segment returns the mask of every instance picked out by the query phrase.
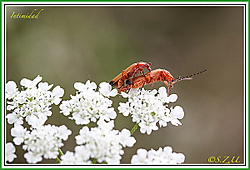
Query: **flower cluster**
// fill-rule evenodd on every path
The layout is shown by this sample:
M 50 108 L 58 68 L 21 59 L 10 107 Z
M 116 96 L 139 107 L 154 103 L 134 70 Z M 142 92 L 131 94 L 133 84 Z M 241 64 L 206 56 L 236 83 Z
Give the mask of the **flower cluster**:
M 124 152 L 123 147 L 132 147 L 136 141 L 131 135 L 139 125 L 141 133 L 151 134 L 153 130 L 158 130 L 158 128 L 167 126 L 168 122 L 176 126 L 181 125 L 180 119 L 184 118 L 184 112 L 181 106 L 170 107 L 170 102 L 175 102 L 178 97 L 176 94 L 168 95 L 165 87 L 161 87 L 157 90 L 148 91 L 148 90 L 131 89 L 128 93 L 120 93 L 123 97 L 129 99 L 124 103 L 120 102 L 117 110 L 125 116 L 131 116 L 136 125 L 131 131 L 124 129 L 120 131 L 114 129 L 114 120 L 117 115 L 112 105 L 112 101 L 108 98 L 118 95 L 117 89 L 112 89 L 111 85 L 105 82 L 101 82 L 98 89 L 95 83 L 88 80 L 85 84 L 77 82 L 73 85 L 76 90 L 76 94 L 71 96 L 70 100 L 63 101 L 59 107 L 62 114 L 75 121 L 76 125 L 85 125 L 91 122 L 97 122 L 97 127 L 90 128 L 87 126 L 82 127 L 78 135 L 75 137 L 77 146 L 74 148 L 74 152 L 67 151 L 64 155 L 59 149 L 64 145 L 62 141 L 66 141 L 72 132 L 66 126 L 44 125 L 48 117 L 53 113 L 50 111 L 53 104 L 58 106 L 65 91 L 59 85 L 50 91 L 53 85 L 41 82 L 42 77 L 38 76 L 33 80 L 23 78 L 20 83 L 23 90 L 19 91 L 14 81 L 9 81 L 6 85 L 6 91 L 7 109 L 9 112 L 6 117 L 9 124 L 15 124 L 11 131 L 11 135 L 15 145 L 21 145 L 26 152 L 24 157 L 28 163 L 37 163 L 42 161 L 42 159 L 55 159 L 62 164 L 85 164 L 98 163 L 119 164 Z M 164 149 L 160 148 L 156 151 L 152 149 L 149 152 L 144 149 L 139 149 L 136 155 L 132 156 L 131 164 L 178 164 L 184 162 L 185 156 L 181 153 L 174 153 L 171 147 L 165 147 Z M 5 152 L 6 162 L 11 162 L 16 158 L 14 145 L 12 143 L 7 143 Z M 30 125 L 29 129 L 25 128 L 22 124 L 26 121 Z M 59 151 L 62 156 L 58 159 Z
M 185 155 L 181 153 L 176 153 L 172 152 L 172 148 L 168 146 L 163 149 L 161 147 L 156 151 L 153 149 L 147 152 L 147 150 L 143 149 L 138 149 L 137 151 L 137 155 L 133 155 L 131 162 L 133 164 L 178 164 L 183 163 L 185 159 Z
M 36 163 L 42 161 L 42 156 L 46 159 L 55 159 L 59 153 L 58 148 L 63 146 L 62 140 L 67 140 L 69 135 L 71 134 L 71 131 L 64 125 L 63 125 L 59 127 L 52 125 L 38 126 L 34 128 L 32 128 L 32 131 L 29 131 L 25 128 L 19 124 L 15 124 L 14 126 L 15 127 L 11 129 L 11 134 L 14 138 L 13 140 L 16 145 L 20 145 L 20 144 L 24 143 L 23 148 L 23 149 L 28 151 L 24 155 L 25 158 L 28 163 Z
M 160 127 L 164 127 L 167 126 L 167 122 L 171 122 L 175 126 L 181 125 L 181 122 L 177 119 L 181 119 L 184 117 L 184 113 L 183 109 L 179 106 L 171 107 L 169 109 L 168 102 L 174 102 L 177 100 L 178 96 L 175 94 L 168 96 L 165 87 L 160 87 L 158 91 L 154 89 L 153 91 L 134 89 L 130 90 L 128 94 L 126 93 L 122 93 L 122 96 L 129 99 L 126 103 L 119 103 L 120 106 L 118 108 L 119 112 L 126 116 L 131 115 L 133 122 L 139 123 L 140 130 L 141 134 L 147 132 L 148 135 L 151 134 L 152 130 L 158 130 L 156 123 L 159 123 Z
M 104 119 L 102 120 L 110 121 L 110 119 L 112 119 L 116 118 L 116 113 L 112 107 L 112 101 L 107 98 L 111 96 L 113 96 L 112 97 L 117 95 L 117 91 L 116 89 L 110 90 L 112 89 L 110 85 L 108 83 L 104 82 L 100 83 L 100 86 L 99 91 L 96 91 L 97 86 L 94 82 L 90 82 L 89 79 L 85 84 L 78 82 L 75 83 L 74 86 L 77 91 L 75 96 L 71 96 L 71 99 L 67 101 L 63 101 L 61 105 L 60 106 L 61 111 L 60 112 L 67 116 L 71 114 L 73 114 L 72 115 L 71 119 L 75 120 L 75 123 L 79 125 L 88 124 L 90 121 L 95 122 L 99 119 Z
M 48 82 L 43 83 L 39 83 L 42 79 L 42 77 L 38 76 L 33 80 L 34 81 L 23 78 L 20 83 L 27 90 L 18 91 L 16 83 L 13 81 L 9 81 L 6 85 L 6 92 L 7 106 L 7 110 L 11 112 L 6 117 L 9 124 L 23 124 L 24 117 L 29 125 L 34 126 L 38 126 L 43 124 L 47 119 L 47 117 L 52 115 L 51 108 L 50 106 L 53 104 L 57 105 L 59 104 L 64 93 L 64 90 L 57 85 L 52 91 L 49 91 L 53 85 L 48 85 Z M 38 83 L 38 87 L 36 87 L 37 85 Z
M 78 163 L 76 164 L 85 163 L 90 163 L 88 160 L 92 158 L 97 160 L 97 162 L 101 163 L 105 161 L 107 164 L 113 163 L 117 164 L 120 163 L 121 157 L 124 153 L 122 148 L 127 146 L 132 147 L 136 141 L 134 137 L 130 137 L 130 130 L 124 129 L 120 132 L 117 130 L 113 130 L 114 124 L 113 120 L 107 123 L 103 120 L 97 121 L 98 127 L 93 128 L 92 127 L 90 131 L 89 128 L 85 126 L 80 130 L 79 135 L 74 138 L 76 138 L 76 142 L 79 146 L 75 147 L 75 153 L 68 152 L 63 156 L 61 157 L 62 161 L 61 164 L 72 163 Z

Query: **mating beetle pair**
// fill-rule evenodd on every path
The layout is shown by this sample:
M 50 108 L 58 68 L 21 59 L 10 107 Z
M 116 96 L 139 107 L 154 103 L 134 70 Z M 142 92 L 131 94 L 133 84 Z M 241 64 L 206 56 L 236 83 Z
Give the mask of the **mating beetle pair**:
M 139 88 L 152 83 L 152 86 L 151 91 L 153 87 L 153 84 L 159 81 L 163 82 L 164 83 L 168 86 L 167 93 L 169 96 L 169 93 L 174 84 L 179 81 L 184 80 L 188 80 L 192 79 L 191 77 L 207 71 L 207 70 L 202 71 L 188 76 L 176 78 L 173 77 L 170 72 L 164 69 L 156 69 L 151 71 L 151 63 L 142 62 L 138 62 L 133 64 L 126 69 L 124 70 L 112 80 L 111 80 L 109 84 L 116 87 L 120 92 L 124 92 L 134 88 Z M 145 73 L 144 74 L 143 68 L 148 68 L 146 69 L 150 72 Z M 134 76 L 139 72 L 142 74 L 138 76 Z M 124 82 L 126 82 L 126 84 L 124 87 Z

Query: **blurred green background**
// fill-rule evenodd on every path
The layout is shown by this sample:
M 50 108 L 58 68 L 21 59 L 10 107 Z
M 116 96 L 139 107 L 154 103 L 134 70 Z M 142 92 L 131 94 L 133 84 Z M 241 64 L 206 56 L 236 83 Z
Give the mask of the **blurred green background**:
M 153 132 L 149 135 L 140 133 L 138 128 L 134 135 L 137 141 L 133 148 L 126 148 L 121 163 L 130 163 L 131 158 L 136 152 L 138 148 L 144 148 L 148 150 L 152 148 L 156 150 L 160 147 L 171 146 L 175 152 L 182 152 L 186 155 L 185 164 L 205 164 L 210 156 L 233 157 L 240 157 L 240 163 L 244 163 L 244 31 L 244 18 L 243 7 L 167 6 L 149 7 L 109 6 L 74 6 L 70 7 L 29 6 L 25 7 L 7 7 L 6 24 L 6 71 L 7 81 L 14 80 L 18 85 L 23 77 L 33 79 L 38 75 L 44 77 L 42 81 L 61 86 L 66 91 L 62 100 L 70 100 L 70 94 L 75 94 L 74 83 L 79 81 L 85 83 L 88 79 L 98 84 L 103 81 L 108 82 L 124 69 L 133 63 L 140 61 L 152 62 L 151 69 L 162 68 L 171 72 L 174 77 L 189 75 L 207 68 L 208 72 L 195 77 L 190 81 L 183 81 L 176 84 L 170 93 L 177 93 L 179 97 L 176 103 L 184 108 L 185 116 L 181 121 L 184 125 L 177 127 L 170 124 L 166 127 Z M 48 119 L 47 124 L 61 125 L 66 124 L 73 133 L 62 148 L 64 152 L 73 150 L 75 146 L 75 137 L 83 126 L 77 125 L 59 112 L 56 105 L 53 109 L 53 115 Z M 131 129 L 134 125 L 129 117 L 125 117 L 117 111 L 118 103 L 124 100 L 120 97 L 115 97 L 113 105 L 117 112 L 117 119 L 115 119 L 115 129 L 120 130 L 124 128 Z M 11 19 L 12 12 L 29 13 L 34 9 L 43 10 L 38 19 Z M 26 163 L 22 149 L 18 145 L 17 150 L 18 157 L 13 163 Z M 55 160 L 46 160 L 41 163 L 55 163 Z M 158 89 L 164 83 L 158 83 L 153 86 Z M 7 125 L 7 134 L 9 134 L 12 125 Z M 12 141 L 12 137 L 7 135 L 7 141 Z M 145 89 L 151 89 L 149 84 Z

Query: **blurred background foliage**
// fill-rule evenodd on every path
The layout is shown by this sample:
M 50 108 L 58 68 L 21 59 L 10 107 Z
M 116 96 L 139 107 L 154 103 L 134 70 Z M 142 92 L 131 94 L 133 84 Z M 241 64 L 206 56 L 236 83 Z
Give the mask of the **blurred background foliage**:
M 63 100 L 70 100 L 70 94 L 75 95 L 74 83 L 79 81 L 85 83 L 88 79 L 98 84 L 103 81 L 108 82 L 124 69 L 133 63 L 140 61 L 152 62 L 152 69 L 161 68 L 169 70 L 175 77 L 189 75 L 207 68 L 208 72 L 195 77 L 190 81 L 183 81 L 176 84 L 170 93 L 177 93 L 179 98 L 175 105 L 179 105 L 184 108 L 185 116 L 181 121 L 184 125 L 177 127 L 170 124 L 166 127 L 153 132 L 150 136 L 140 133 L 138 128 L 134 135 L 137 141 L 133 148 L 126 148 L 121 163 L 129 163 L 138 148 L 153 149 L 157 150 L 159 147 L 172 146 L 175 152 L 183 152 L 186 157 L 185 163 L 192 164 L 199 164 L 208 163 L 207 159 L 211 156 L 239 156 L 242 164 L 244 160 L 244 50 L 244 18 L 243 7 L 195 6 L 103 6 L 45 6 L 9 7 L 7 8 L 6 23 L 6 71 L 7 81 L 14 80 L 18 85 L 23 77 L 33 79 L 38 75 L 44 77 L 42 81 L 61 86 L 66 91 Z M 73 150 L 75 146 L 75 137 L 83 126 L 77 125 L 59 112 L 58 106 L 53 108 L 53 114 L 46 123 L 58 125 L 65 124 L 74 132 L 62 148 L 64 152 Z M 115 121 L 115 129 L 120 130 L 124 128 L 132 129 L 134 125 L 129 117 L 125 117 L 116 110 L 120 101 L 125 101 L 120 97 L 115 97 L 113 105 L 118 115 Z M 38 19 L 10 19 L 11 13 L 30 13 L 33 9 L 42 10 Z M 23 154 L 21 146 L 17 146 L 18 157 L 13 163 L 26 163 L 25 159 L 19 154 Z M 41 163 L 55 163 L 55 160 L 46 160 Z M 158 89 L 164 83 L 158 83 L 153 86 Z M 7 135 L 13 125 L 7 125 Z M 6 141 L 12 141 L 12 137 L 8 135 Z M 146 90 L 152 87 L 146 85 Z

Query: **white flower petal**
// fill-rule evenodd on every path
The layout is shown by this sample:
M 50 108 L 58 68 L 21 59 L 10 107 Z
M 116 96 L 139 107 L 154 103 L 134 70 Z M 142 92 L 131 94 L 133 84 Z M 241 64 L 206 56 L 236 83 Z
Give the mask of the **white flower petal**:
M 46 82 L 41 82 L 38 84 L 38 88 L 43 90 L 46 91 L 50 90 L 53 85 L 54 84 L 48 85 L 48 83 Z
M 171 94 L 168 98 L 169 102 L 176 102 L 178 98 L 178 95 L 176 94 Z
M 52 95 L 56 97 L 62 97 L 64 93 L 64 91 L 60 86 L 56 86 L 52 91 Z
M 149 150 L 148 152 L 144 149 L 138 149 L 137 151 L 137 155 L 133 155 L 131 162 L 133 164 L 164 164 L 162 165 L 169 164 L 177 164 L 182 163 L 185 161 L 185 157 L 184 154 L 180 153 L 172 153 L 172 148 L 167 146 L 167 147 L 164 148 L 164 151 L 161 147 L 156 151 L 153 149 Z
M 13 124 L 14 123 L 18 120 L 17 115 L 18 114 L 12 113 L 11 113 L 6 116 L 6 117 L 9 124 Z
M 97 86 L 95 82 L 90 82 L 90 80 L 88 80 L 85 85 L 87 88 L 87 89 L 94 90 L 98 87 Z
M 26 78 L 24 78 L 20 81 L 20 85 L 21 85 L 25 87 L 30 87 L 30 85 L 32 82 L 32 81 Z
M 185 155 L 181 153 L 173 153 L 173 155 L 172 156 L 176 163 L 183 163 L 185 160 Z
M 8 162 L 12 162 L 17 156 L 14 154 L 16 150 L 13 144 L 9 142 L 9 143 L 6 144 L 6 154 L 5 152 L 6 159 Z
M 76 90 L 83 91 L 85 89 L 85 85 L 84 84 L 80 82 L 76 82 L 75 84 L 74 82 L 74 87 Z
M 115 97 L 118 93 L 117 89 L 115 89 L 111 90 L 112 91 L 108 94 L 112 97 Z
M 42 77 L 38 75 L 33 81 L 25 78 L 23 78 L 20 82 L 21 85 L 28 88 L 32 88 L 36 86 L 42 79 Z
M 164 87 L 160 87 L 158 91 L 159 92 L 159 96 L 162 98 L 167 98 L 168 97 L 166 88 Z
M 6 91 L 7 97 L 6 95 L 7 98 L 11 97 L 12 99 L 12 96 L 16 94 L 17 90 L 17 86 L 15 82 L 13 81 L 9 81 L 6 85 Z
M 179 106 L 175 106 L 174 109 L 171 110 L 171 114 L 176 118 L 181 119 L 184 117 L 184 113 L 183 108 Z
M 40 155 L 34 155 L 33 153 L 29 152 L 27 153 L 26 154 L 25 152 L 24 157 L 28 163 L 34 164 L 38 162 L 41 162 L 42 160 L 42 156 Z
M 99 88 L 100 93 L 107 97 L 112 96 L 113 97 L 117 95 L 118 93 L 116 89 L 113 89 L 112 91 L 112 87 L 109 83 L 105 82 L 101 82 L 99 86 L 100 86 L 100 90 Z

